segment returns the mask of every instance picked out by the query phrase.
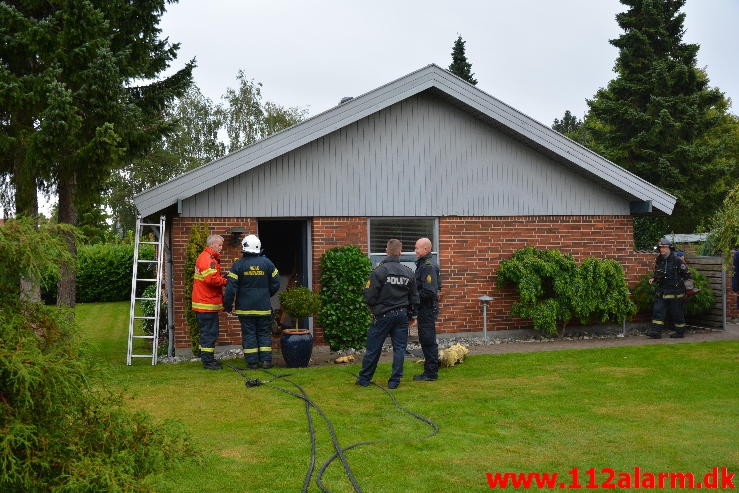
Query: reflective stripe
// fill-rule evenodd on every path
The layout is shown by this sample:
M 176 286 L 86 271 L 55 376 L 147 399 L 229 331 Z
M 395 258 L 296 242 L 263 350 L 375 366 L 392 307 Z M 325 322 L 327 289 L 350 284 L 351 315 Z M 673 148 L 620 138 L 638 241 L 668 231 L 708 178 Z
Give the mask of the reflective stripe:
M 678 294 L 672 295 L 666 294 L 661 296 L 664 299 L 677 299 L 682 298 L 686 295 L 682 294 Z
M 216 269 L 207 269 L 202 271 L 201 270 L 200 274 L 203 278 L 207 276 L 217 272 Z
M 279 273 L 277 269 L 275 268 L 273 272 L 272 277 L 276 277 Z
M 664 321 L 658 320 L 652 320 L 652 323 L 658 325 L 664 325 Z
M 213 353 L 214 352 L 214 348 L 208 348 L 200 346 L 200 351 L 203 352 Z
M 268 316 L 272 314 L 271 310 L 234 310 L 235 315 L 245 315 Z
M 192 309 L 200 309 L 204 310 L 217 311 L 223 309 L 223 305 L 221 304 L 209 304 L 192 302 Z
M 271 346 L 269 347 L 260 347 L 258 348 L 260 352 L 271 352 L 272 350 Z
M 251 354 L 256 353 L 259 351 L 258 348 L 243 348 L 243 353 L 246 354 Z
M 232 272 L 229 272 L 228 275 L 228 277 L 235 279 L 238 279 L 238 275 Z
M 685 327 L 686 325 L 685 323 L 679 324 L 677 324 L 676 322 L 675 327 Z
M 204 279 L 203 275 L 199 273 L 195 273 L 197 274 L 194 274 L 194 279 L 197 280 L 203 281 Z

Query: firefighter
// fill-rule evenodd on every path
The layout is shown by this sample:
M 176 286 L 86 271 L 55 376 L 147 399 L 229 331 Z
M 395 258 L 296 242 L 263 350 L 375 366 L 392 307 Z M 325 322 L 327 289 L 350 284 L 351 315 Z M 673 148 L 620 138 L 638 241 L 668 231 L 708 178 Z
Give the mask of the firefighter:
M 438 377 L 439 360 L 435 324 L 439 311 L 438 306 L 439 292 L 441 288 L 439 269 L 433 262 L 431 252 L 433 243 L 427 238 L 421 238 L 415 243 L 416 267 L 415 276 L 420 299 L 417 321 L 418 335 L 424 357 L 424 373 L 413 376 L 415 381 L 435 381 Z
M 280 288 L 279 272 L 271 260 L 262 254 L 261 242 L 256 235 L 247 235 L 242 241 L 243 257 L 235 262 L 230 270 L 224 300 L 225 312 L 231 312 L 235 301 L 234 313 L 239 317 L 242 333 L 242 344 L 245 361 L 249 369 L 257 369 L 261 363 L 262 368 L 269 369 L 272 365 L 272 308 L 270 299 Z
M 203 368 L 211 370 L 221 370 L 221 363 L 215 360 L 215 344 L 219 331 L 219 313 L 223 308 L 223 287 L 228 281 L 221 274 L 219 257 L 223 247 L 224 239 L 219 235 L 209 235 L 206 241 L 206 247 L 196 260 L 192 294 L 192 309 L 195 313 L 200 331 L 200 352 Z
M 655 285 L 655 301 L 653 307 L 653 314 L 652 325 L 645 335 L 651 338 L 660 338 L 668 318 L 674 325 L 674 333 L 669 337 L 674 338 L 684 338 L 685 324 L 683 305 L 685 298 L 685 290 L 684 281 L 691 278 L 690 272 L 684 260 L 676 255 L 672 243 L 664 237 L 659 243 L 658 247 L 659 253 L 656 259 L 653 276 L 649 279 L 649 283 Z

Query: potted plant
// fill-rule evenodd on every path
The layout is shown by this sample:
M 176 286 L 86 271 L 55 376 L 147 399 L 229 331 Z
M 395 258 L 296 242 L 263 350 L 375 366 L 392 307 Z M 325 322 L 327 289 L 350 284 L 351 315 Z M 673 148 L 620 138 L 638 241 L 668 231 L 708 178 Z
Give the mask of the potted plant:
M 287 367 L 307 367 L 312 353 L 313 337 L 309 330 L 300 328 L 300 320 L 315 315 L 320 309 L 321 304 L 319 294 L 304 286 L 294 286 L 281 293 L 280 298 L 282 310 L 295 320 L 295 328 L 283 329 L 281 337 L 281 350 Z

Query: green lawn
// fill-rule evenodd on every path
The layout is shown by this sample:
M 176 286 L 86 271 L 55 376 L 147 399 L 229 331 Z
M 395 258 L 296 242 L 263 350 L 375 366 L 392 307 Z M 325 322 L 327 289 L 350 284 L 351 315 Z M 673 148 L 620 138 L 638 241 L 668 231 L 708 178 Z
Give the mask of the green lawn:
M 517 354 L 472 356 L 455 368 L 442 370 L 438 383 L 413 383 L 407 379 L 419 369 L 408 361 L 405 381 L 394 394 L 402 406 L 439 424 L 439 434 L 427 439 L 416 438 L 430 433 L 429 426 L 396 408 L 389 396 L 378 388 L 360 388 L 352 385 L 358 365 L 274 370 L 291 375 L 272 384 L 295 391 L 286 380 L 297 382 L 328 416 L 343 447 L 363 441 L 386 441 L 352 449 L 344 454 L 363 492 L 444 492 L 489 491 L 486 472 L 557 472 L 563 483 L 571 483 L 570 469 L 579 468 L 579 483 L 587 490 L 587 469 L 595 467 L 597 484 L 607 480 L 603 467 L 619 472 L 693 472 L 700 478 L 716 466 L 739 472 L 739 342 L 726 342 L 643 346 Z M 301 492 L 311 450 L 304 402 L 268 386 L 246 388 L 243 379 L 233 371 L 203 371 L 197 363 L 152 366 L 144 359 L 125 366 L 128 303 L 79 304 L 76 311 L 89 352 L 110 386 L 125 391 L 130 408 L 147 410 L 157 418 L 175 418 L 187 424 L 204 457 L 172 466 L 168 472 L 146 480 L 154 490 L 169 492 Z M 338 460 L 333 462 L 324 474 L 324 485 L 332 492 L 354 491 Z M 318 450 L 316 470 L 334 453 L 327 427 L 314 411 Z M 375 381 L 384 384 L 389 374 L 389 363 L 379 366 Z M 320 491 L 314 481 L 308 491 Z

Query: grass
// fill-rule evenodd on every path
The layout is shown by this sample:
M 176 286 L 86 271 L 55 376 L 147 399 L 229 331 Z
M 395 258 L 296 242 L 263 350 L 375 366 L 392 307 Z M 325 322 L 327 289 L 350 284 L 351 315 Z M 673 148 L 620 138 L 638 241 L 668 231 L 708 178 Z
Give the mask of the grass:
M 343 447 L 361 441 L 386 441 L 346 451 L 346 457 L 363 492 L 444 492 L 489 491 L 486 472 L 557 472 L 569 482 L 568 470 L 579 467 L 581 484 L 587 484 L 586 468 L 610 468 L 619 471 L 692 472 L 700 476 L 717 466 L 739 471 L 739 375 L 739 341 L 688 344 L 658 345 L 469 357 L 462 365 L 441 371 L 437 383 L 414 383 L 408 380 L 419 369 L 408 361 L 404 383 L 393 394 L 404 407 L 437 423 L 440 431 L 435 437 L 418 439 L 429 432 L 429 426 L 399 410 L 382 390 L 352 385 L 359 366 L 327 366 L 302 369 L 275 369 L 302 386 L 328 416 Z M 303 401 L 267 386 L 248 388 L 234 371 L 203 371 L 197 363 L 151 366 L 146 359 L 125 365 L 128 304 L 120 303 L 78 305 L 76 314 L 89 350 L 107 385 L 125 392 L 129 408 L 146 410 L 158 418 L 173 418 L 186 423 L 203 454 L 200 459 L 172 465 L 168 472 L 147 478 L 148 487 L 165 492 L 300 492 L 310 456 L 310 441 Z M 333 492 L 354 491 L 337 460 L 324 474 L 324 485 Z M 318 446 L 317 469 L 334 452 L 326 426 L 314 412 Z M 390 372 L 389 364 L 380 364 L 375 380 L 384 384 Z M 273 384 L 291 388 L 283 378 Z M 309 491 L 320 491 L 313 481 Z

